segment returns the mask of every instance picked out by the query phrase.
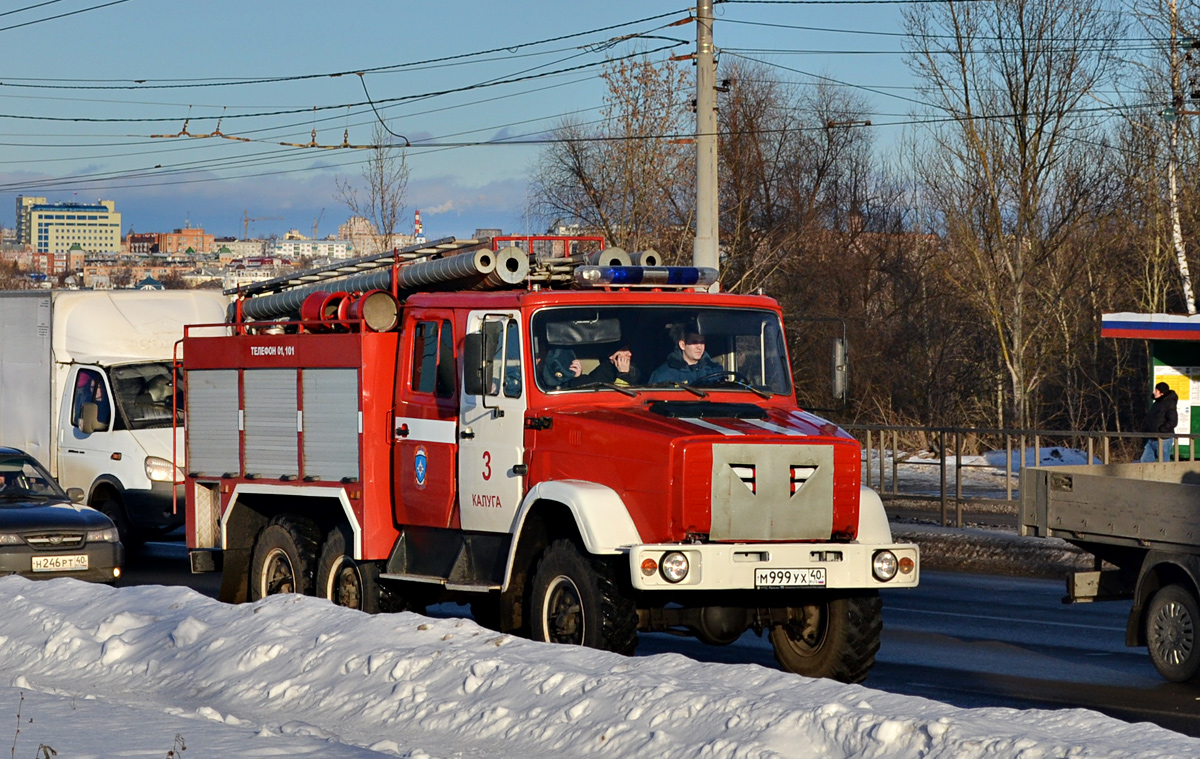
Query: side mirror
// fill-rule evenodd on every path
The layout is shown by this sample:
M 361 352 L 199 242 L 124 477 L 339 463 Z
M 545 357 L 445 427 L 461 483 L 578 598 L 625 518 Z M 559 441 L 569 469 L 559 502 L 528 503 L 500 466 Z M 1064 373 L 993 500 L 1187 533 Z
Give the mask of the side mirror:
M 464 392 L 469 395 L 483 395 L 485 388 L 483 358 L 483 332 L 465 334 L 464 340 L 463 356 L 464 368 Z
M 85 492 L 83 489 L 76 487 L 70 487 L 66 492 L 69 498 L 72 503 L 82 503 L 85 498 Z
M 848 396 L 848 375 L 847 356 L 848 352 L 846 340 L 842 338 L 835 338 L 833 342 L 832 359 L 832 393 L 834 398 L 844 403 Z

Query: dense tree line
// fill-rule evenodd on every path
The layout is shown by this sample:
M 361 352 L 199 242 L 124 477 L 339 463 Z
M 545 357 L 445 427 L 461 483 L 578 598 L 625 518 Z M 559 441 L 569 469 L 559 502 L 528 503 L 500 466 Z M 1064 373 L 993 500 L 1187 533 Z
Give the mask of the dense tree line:
M 844 323 L 851 348 L 852 399 L 837 418 L 852 421 L 1013 428 L 1137 430 L 1146 406 L 1147 350 L 1142 342 L 1100 339 L 1100 315 L 1117 311 L 1187 313 L 1186 263 L 1196 261 L 1196 234 L 1200 227 L 1200 143 L 1190 98 L 1200 93 L 1191 58 L 1179 54 L 1188 12 L 1167 4 L 1119 9 L 1071 0 L 981 0 L 912 4 L 905 16 L 908 61 L 921 86 L 915 127 L 885 151 L 876 144 L 866 101 L 852 90 L 831 84 L 791 85 L 767 65 L 726 54 L 717 77 L 729 84 L 720 97 L 721 288 L 742 293 L 762 289 L 779 300 L 788 316 L 799 400 L 810 407 L 828 406 L 829 339 Z M 532 210 L 547 222 L 576 222 L 629 249 L 657 248 L 671 262 L 690 261 L 694 198 L 693 150 L 683 139 L 692 128 L 691 71 L 677 64 L 625 60 L 609 68 L 609 95 L 599 123 L 564 122 L 540 159 L 533 180 Z M 1159 115 L 1174 106 L 1174 121 Z

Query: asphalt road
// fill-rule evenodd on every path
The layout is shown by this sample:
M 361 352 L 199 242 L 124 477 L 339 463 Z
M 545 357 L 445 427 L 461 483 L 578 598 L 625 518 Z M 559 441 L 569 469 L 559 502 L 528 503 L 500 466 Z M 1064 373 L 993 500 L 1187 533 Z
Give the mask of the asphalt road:
M 1088 708 L 1131 722 L 1146 721 L 1200 738 L 1200 684 L 1171 684 L 1159 678 L 1144 650 L 1124 647 L 1124 630 L 1128 606 L 1122 602 L 1064 606 L 1062 581 L 948 572 L 924 571 L 919 589 L 884 593 L 884 635 L 876 665 L 865 684 L 878 690 L 933 699 L 961 707 Z M 151 544 L 148 551 L 131 561 L 120 584 L 187 585 L 213 598 L 219 590 L 218 574 L 190 575 L 182 544 Z M 638 656 L 677 652 L 702 661 L 755 664 L 776 668 L 769 642 L 749 632 L 729 647 L 711 647 L 689 638 L 660 634 L 642 635 Z M 430 610 L 439 617 L 467 613 L 466 607 L 447 605 Z

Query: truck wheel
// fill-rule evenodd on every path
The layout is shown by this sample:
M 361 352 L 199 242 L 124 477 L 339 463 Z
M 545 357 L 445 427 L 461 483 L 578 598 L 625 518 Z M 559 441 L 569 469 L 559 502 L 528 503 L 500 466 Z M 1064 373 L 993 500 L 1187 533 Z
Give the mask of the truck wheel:
M 536 566 L 529 594 L 530 602 L 531 638 L 538 641 L 580 645 L 632 655 L 636 649 L 638 620 L 634 602 L 619 594 L 614 572 L 607 562 L 584 556 L 571 540 L 556 540 L 545 550 Z
M 134 531 L 127 517 L 122 503 L 119 497 L 111 495 L 106 495 L 95 503 L 94 508 L 107 516 L 116 526 L 120 540 L 127 552 L 135 552 L 142 547 L 144 540 L 142 536 Z
M 317 569 L 316 595 L 338 605 L 374 614 L 381 610 L 380 600 L 381 592 L 378 579 L 380 573 L 378 564 L 374 562 L 360 562 L 354 559 L 349 548 L 350 538 L 347 527 L 343 526 L 331 531 L 322 547 Z
M 319 531 L 311 521 L 294 517 L 276 516 L 260 531 L 256 541 L 251 562 L 251 600 L 259 600 L 268 596 L 283 593 L 312 594 Z
M 769 637 L 773 646 L 776 660 L 784 670 L 809 677 L 828 678 L 847 683 L 863 682 L 874 663 L 882 632 L 881 601 L 877 593 L 833 599 L 790 610 L 790 622 L 772 627 Z
M 1195 597 L 1180 585 L 1172 584 L 1161 589 L 1153 595 L 1147 608 L 1145 633 L 1150 657 L 1155 667 L 1162 677 L 1171 682 L 1184 682 L 1195 678 L 1200 667 L 1200 653 L 1197 649 L 1197 625 L 1200 621 L 1200 612 Z

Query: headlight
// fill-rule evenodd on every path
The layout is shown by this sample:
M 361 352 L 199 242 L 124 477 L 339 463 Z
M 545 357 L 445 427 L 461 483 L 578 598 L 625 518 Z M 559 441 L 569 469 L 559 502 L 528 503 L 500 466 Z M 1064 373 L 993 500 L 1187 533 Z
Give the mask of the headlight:
M 664 579 L 671 583 L 677 583 L 683 580 L 687 575 L 689 571 L 689 563 L 687 558 L 683 553 L 677 552 L 672 552 L 664 555 L 661 560 L 660 565 L 660 570 Z
M 114 526 L 99 530 L 91 530 L 86 533 L 86 542 L 108 542 L 112 543 L 119 542 L 119 537 L 117 529 Z
M 19 545 L 24 542 L 20 536 L 15 534 L 0 534 L 0 545 Z
M 145 471 L 147 478 L 152 481 L 165 482 L 183 482 L 184 479 L 180 470 L 172 465 L 171 461 L 158 457 L 150 456 L 145 459 Z
M 891 550 L 882 550 L 875 554 L 873 560 L 873 574 L 879 580 L 885 582 L 889 581 L 895 577 L 898 569 L 898 561 L 896 556 Z

